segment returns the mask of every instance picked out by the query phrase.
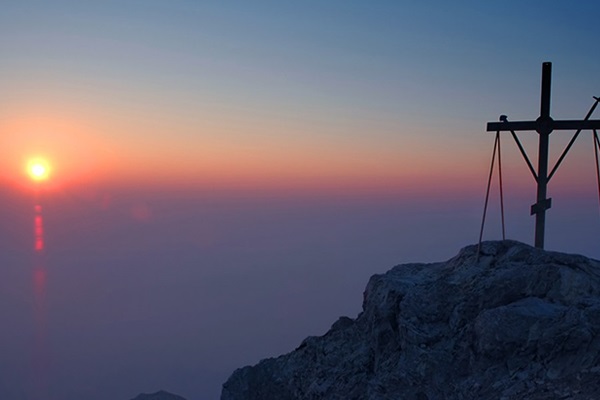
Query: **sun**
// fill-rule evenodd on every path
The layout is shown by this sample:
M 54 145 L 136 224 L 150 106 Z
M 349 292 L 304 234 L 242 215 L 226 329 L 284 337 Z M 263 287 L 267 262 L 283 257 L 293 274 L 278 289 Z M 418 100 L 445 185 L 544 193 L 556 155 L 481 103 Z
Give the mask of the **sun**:
M 42 159 L 34 159 L 29 162 L 27 168 L 27 172 L 31 179 L 35 181 L 43 181 L 48 179 L 50 170 L 48 163 Z

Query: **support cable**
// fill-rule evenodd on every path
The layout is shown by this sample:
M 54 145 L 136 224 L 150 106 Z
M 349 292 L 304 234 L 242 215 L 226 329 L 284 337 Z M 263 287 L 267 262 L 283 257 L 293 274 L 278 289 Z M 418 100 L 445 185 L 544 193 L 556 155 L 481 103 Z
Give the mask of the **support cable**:
M 495 158 L 499 140 L 499 131 L 497 131 L 496 136 L 494 143 L 493 152 L 488 179 L 486 194 L 483 213 L 478 245 L 477 254 L 477 261 L 479 261 L 480 252 L 483 235 L 488 204 L 492 178 L 495 161 Z
M 594 130 L 593 133 L 594 146 L 595 154 L 595 163 L 597 179 L 598 192 L 599 208 L 600 206 L 600 170 L 599 157 L 600 141 L 598 135 L 597 130 Z

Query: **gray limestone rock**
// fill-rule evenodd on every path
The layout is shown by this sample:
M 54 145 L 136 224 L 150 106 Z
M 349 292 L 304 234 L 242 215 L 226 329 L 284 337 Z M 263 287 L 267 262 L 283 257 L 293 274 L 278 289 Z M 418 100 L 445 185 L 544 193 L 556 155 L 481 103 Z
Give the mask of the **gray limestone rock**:
M 221 400 L 335 400 L 366 399 L 373 400 L 396 399 L 423 400 L 446 399 L 581 399 L 600 398 L 600 262 L 580 256 L 543 251 L 514 241 L 484 242 L 478 259 L 476 246 L 465 247 L 455 258 L 443 263 L 399 265 L 384 274 L 371 277 L 364 293 L 363 310 L 356 319 L 341 317 L 324 336 L 307 338 L 291 353 L 236 370 L 223 386 Z

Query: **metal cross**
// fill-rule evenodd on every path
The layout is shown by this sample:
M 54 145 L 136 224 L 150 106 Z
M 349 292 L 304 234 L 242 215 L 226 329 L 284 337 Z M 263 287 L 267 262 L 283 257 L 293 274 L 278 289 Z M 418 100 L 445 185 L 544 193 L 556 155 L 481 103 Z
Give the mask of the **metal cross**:
M 508 121 L 506 116 L 502 115 L 499 122 L 488 122 L 487 127 L 488 132 L 510 131 L 529 167 L 537 183 L 537 201 L 531 208 L 531 215 L 536 215 L 535 236 L 535 247 L 544 248 L 545 211 L 551 207 L 551 199 L 547 197 L 547 185 L 581 130 L 600 130 L 600 120 L 589 120 L 600 99 L 594 96 L 595 102 L 584 120 L 553 120 L 550 115 L 551 83 L 551 76 L 552 64 L 545 61 L 542 65 L 541 100 L 540 116 L 534 121 Z M 575 135 L 549 174 L 548 170 L 549 136 L 555 130 L 576 130 Z M 539 135 L 538 169 L 536 173 L 514 131 L 536 131 Z

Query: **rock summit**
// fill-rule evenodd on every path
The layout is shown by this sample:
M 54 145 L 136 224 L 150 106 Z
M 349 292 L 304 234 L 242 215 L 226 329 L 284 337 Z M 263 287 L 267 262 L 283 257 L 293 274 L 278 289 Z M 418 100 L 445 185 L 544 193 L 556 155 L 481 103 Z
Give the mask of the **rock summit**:
M 294 351 L 235 371 L 223 386 L 221 400 L 335 400 L 340 399 L 382 400 L 397 399 L 420 400 L 455 399 L 600 399 L 600 262 L 581 256 L 545 251 L 514 241 L 483 242 L 479 256 L 477 245 L 467 247 L 448 262 L 398 265 L 386 273 L 371 277 L 365 290 L 362 311 L 355 319 L 340 317 L 323 336 L 306 338 Z

